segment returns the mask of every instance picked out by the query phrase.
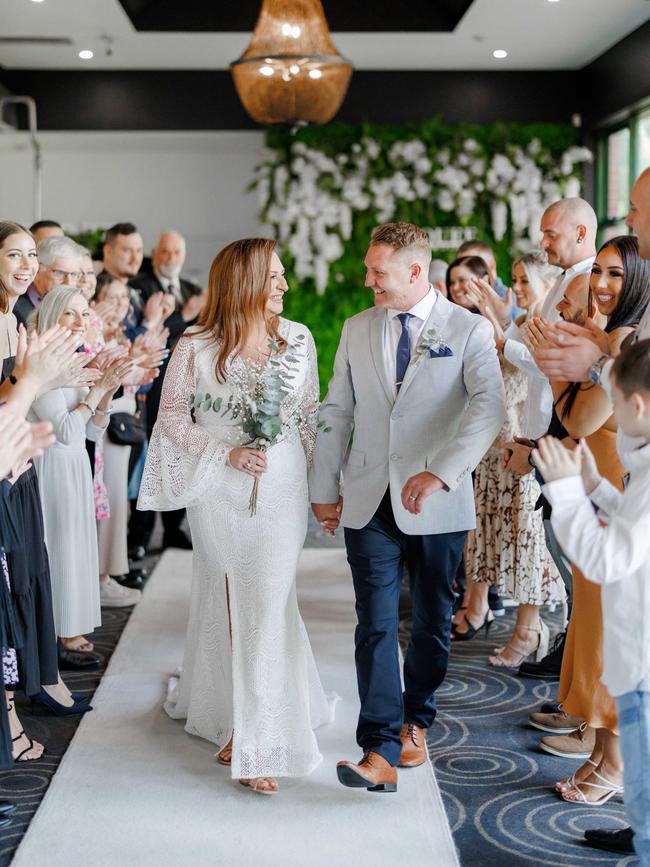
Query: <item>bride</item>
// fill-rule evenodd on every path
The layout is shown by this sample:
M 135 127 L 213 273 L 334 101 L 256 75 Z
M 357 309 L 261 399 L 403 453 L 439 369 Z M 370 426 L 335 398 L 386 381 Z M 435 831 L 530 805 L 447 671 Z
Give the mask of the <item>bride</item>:
M 313 338 L 304 326 L 280 317 L 287 285 L 273 240 L 254 238 L 229 243 L 214 259 L 209 276 L 208 301 L 199 325 L 187 330 L 176 346 L 165 377 L 159 413 L 149 447 L 138 507 L 147 510 L 187 509 L 194 550 L 192 595 L 182 674 L 164 707 L 173 718 L 186 718 L 186 730 L 219 746 L 218 762 L 231 766 L 231 776 L 260 794 L 276 794 L 277 778 L 308 775 L 322 759 L 312 730 L 332 719 L 332 709 L 325 697 L 296 599 L 296 565 L 307 531 L 307 466 L 315 440 L 319 387 Z M 242 430 L 242 415 L 234 408 L 258 396 L 270 369 L 290 362 L 292 368 L 280 414 L 283 421 L 280 437 L 266 450 L 248 447 L 253 437 Z M 252 515 L 249 501 L 257 479 L 257 509 Z

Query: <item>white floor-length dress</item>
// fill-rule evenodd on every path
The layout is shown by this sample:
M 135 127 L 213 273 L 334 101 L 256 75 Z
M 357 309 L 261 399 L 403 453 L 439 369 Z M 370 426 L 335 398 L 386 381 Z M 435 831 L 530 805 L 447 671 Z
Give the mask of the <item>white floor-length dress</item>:
M 242 376 L 242 359 L 229 360 L 225 384 L 215 378 L 215 357 L 219 342 L 189 329 L 176 346 L 165 377 L 158 419 L 152 435 L 139 497 L 139 508 L 161 510 L 186 507 L 194 545 L 192 594 L 182 674 L 164 706 L 173 718 L 186 718 L 186 730 L 223 747 L 233 733 L 232 777 L 301 776 L 313 771 L 321 759 L 313 729 L 332 720 L 333 706 L 323 692 L 307 634 L 298 609 L 295 583 L 297 562 L 306 535 L 308 499 L 306 457 L 316 430 L 295 427 L 268 451 L 268 469 L 261 481 L 256 515 L 248 511 L 253 478 L 227 465 L 228 452 L 249 440 L 225 409 L 232 392 L 233 373 Z M 306 338 L 300 359 L 291 397 L 305 409 L 318 402 L 318 382 L 314 342 L 306 327 L 281 319 L 280 331 L 289 344 L 300 334 Z M 222 399 L 220 412 L 201 407 L 190 413 L 190 396 L 202 394 L 209 400 Z
M 105 433 L 90 420 L 87 424 L 76 408 L 88 393 L 89 388 L 58 388 L 45 393 L 33 403 L 28 416 L 31 421 L 48 421 L 52 423 L 56 442 L 34 461 L 39 483 L 51 577 L 54 620 L 58 637 L 73 637 L 91 632 L 101 624 L 98 555 L 91 463 L 86 449 L 86 438 L 98 442 Z

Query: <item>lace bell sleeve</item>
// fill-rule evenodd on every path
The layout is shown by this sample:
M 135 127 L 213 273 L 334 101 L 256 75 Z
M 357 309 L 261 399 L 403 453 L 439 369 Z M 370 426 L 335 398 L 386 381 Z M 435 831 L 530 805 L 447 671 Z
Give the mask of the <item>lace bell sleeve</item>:
M 194 343 L 190 336 L 181 338 L 174 350 L 165 375 L 158 417 L 151 436 L 138 502 L 138 509 L 164 511 L 194 506 L 209 497 L 225 466 L 231 446 L 211 436 L 203 427 L 194 423 L 190 414 L 189 395 L 197 390 Z
M 312 334 L 308 332 L 306 344 L 307 372 L 302 401 L 303 406 L 302 421 L 300 428 L 300 436 L 308 467 L 311 466 L 317 435 L 318 412 L 320 401 L 320 394 L 316 347 Z

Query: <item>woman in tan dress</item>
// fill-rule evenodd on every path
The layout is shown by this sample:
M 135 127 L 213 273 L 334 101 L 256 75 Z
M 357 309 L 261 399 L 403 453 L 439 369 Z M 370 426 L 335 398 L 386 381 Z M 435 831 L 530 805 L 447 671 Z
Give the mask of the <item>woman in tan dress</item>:
M 581 719 L 596 730 L 595 746 L 590 757 L 572 777 L 558 783 L 556 787 L 567 802 L 601 804 L 622 790 L 622 760 L 620 752 L 615 702 L 601 681 L 603 643 L 600 587 L 587 581 L 573 565 L 573 604 L 562 664 L 558 701 L 562 703 L 564 712 Z M 609 355 L 617 355 L 624 340 L 634 330 L 650 300 L 650 262 L 639 258 L 637 238 L 621 236 L 609 240 L 599 251 L 593 266 L 590 281 L 590 309 L 592 297 L 601 314 L 607 317 L 606 333 L 609 339 Z M 574 384 L 555 381 L 553 385 L 556 411 L 568 434 L 576 440 L 584 437 L 593 453 L 600 473 L 622 489 L 625 470 L 618 457 L 616 446 L 616 425 L 612 415 L 612 406 L 604 390 L 589 383 Z

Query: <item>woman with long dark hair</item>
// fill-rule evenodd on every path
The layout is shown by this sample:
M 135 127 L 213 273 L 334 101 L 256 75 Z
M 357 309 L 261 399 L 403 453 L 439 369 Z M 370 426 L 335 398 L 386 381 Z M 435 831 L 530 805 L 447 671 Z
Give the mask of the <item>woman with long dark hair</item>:
M 321 760 L 313 729 L 332 718 L 297 605 L 295 580 L 297 561 L 307 531 L 307 465 L 313 447 L 319 394 L 315 348 L 307 328 L 281 317 L 287 285 L 273 240 L 256 238 L 237 241 L 224 248 L 213 261 L 209 277 L 208 300 L 198 325 L 187 330 L 176 346 L 165 377 L 158 418 L 152 434 L 139 499 L 139 508 L 158 510 L 186 508 L 194 547 L 194 580 L 182 676 L 165 708 L 174 718 L 187 718 L 186 731 L 214 742 L 220 748 L 219 762 L 230 766 L 232 776 L 259 794 L 278 792 L 277 778 L 309 774 Z M 281 434 L 266 451 L 251 447 L 254 437 L 244 420 L 247 407 L 267 405 L 268 384 L 279 363 L 292 369 L 280 407 Z M 251 488 L 258 483 L 257 509 L 251 508 Z
M 582 726 L 589 726 L 596 730 L 594 747 L 589 758 L 572 777 L 556 784 L 564 799 L 576 803 L 603 803 L 619 791 L 622 784 L 622 762 L 620 754 L 615 701 L 601 682 L 602 664 L 602 621 L 600 588 L 586 580 L 577 568 L 573 566 L 573 603 L 563 658 L 558 698 L 567 714 L 585 721 Z M 609 337 L 609 355 L 618 356 L 623 341 L 634 331 L 650 301 L 650 261 L 640 258 L 637 237 L 619 236 L 607 241 L 600 249 L 592 267 L 589 291 L 589 310 L 593 302 L 607 319 L 605 330 Z M 575 440 L 585 437 L 594 456 L 600 473 L 621 489 L 625 472 L 616 449 L 616 427 L 609 398 L 601 387 L 590 383 L 570 383 L 554 381 L 555 413 L 568 435 Z

